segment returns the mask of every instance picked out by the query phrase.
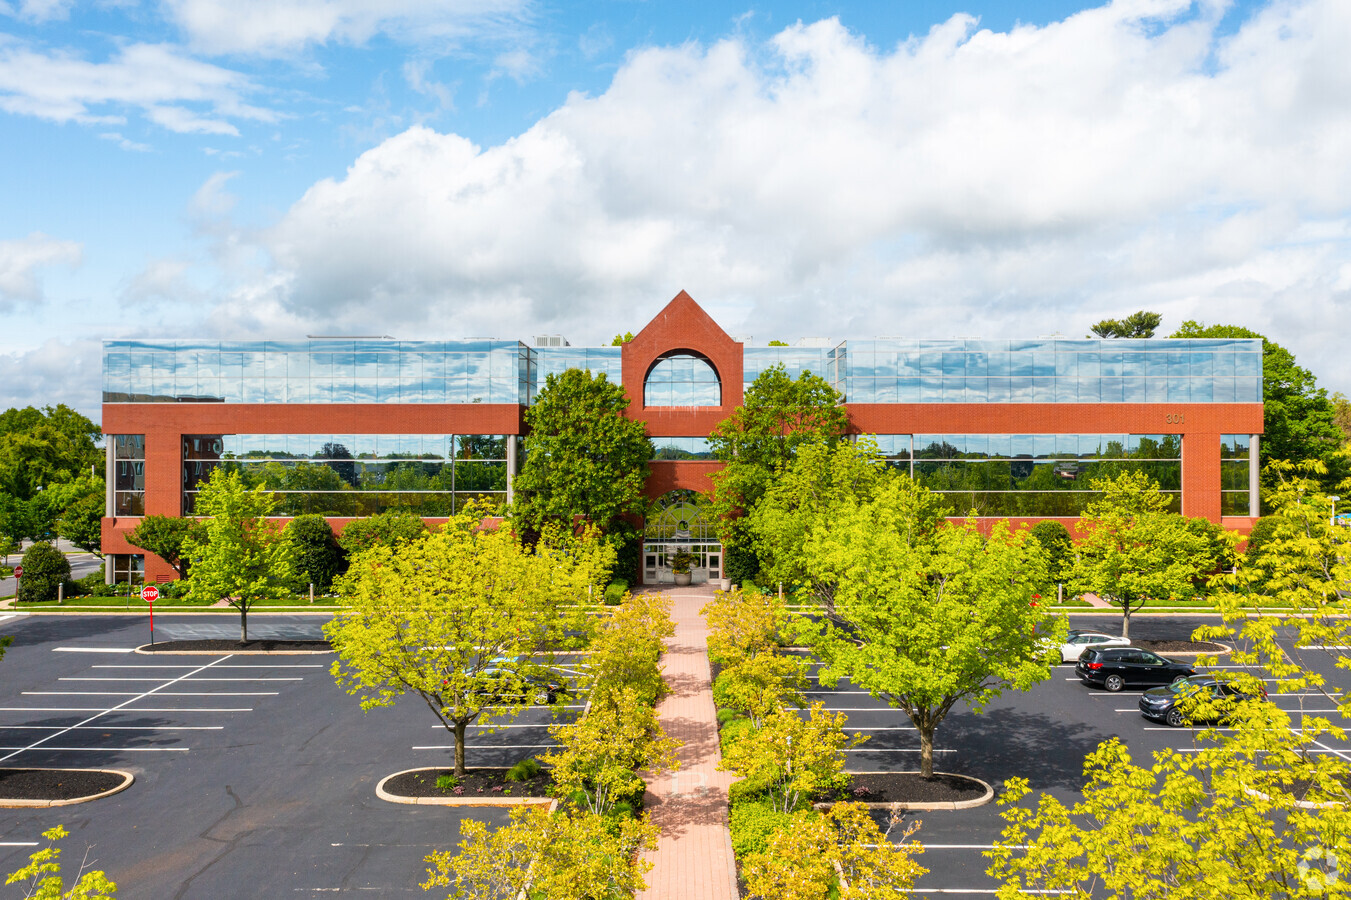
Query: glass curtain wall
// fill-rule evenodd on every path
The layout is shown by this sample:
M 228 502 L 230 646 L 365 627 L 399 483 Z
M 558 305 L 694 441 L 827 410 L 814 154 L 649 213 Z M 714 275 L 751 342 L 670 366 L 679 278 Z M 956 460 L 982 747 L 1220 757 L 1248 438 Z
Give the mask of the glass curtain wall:
M 1156 403 L 1261 402 L 1262 350 L 1259 340 L 1181 339 L 1108 341 L 1083 340 L 991 341 L 980 340 L 916 341 L 880 340 L 848 342 L 848 402 L 860 403 Z
M 644 386 L 644 405 L 662 407 L 704 407 L 721 405 L 721 384 L 718 374 L 709 361 L 700 356 L 686 352 L 677 352 L 665 355 L 655 363 L 647 374 Z
M 145 475 L 145 435 L 111 435 L 114 460 L 113 508 L 109 514 L 115 517 L 132 517 L 144 515 Z
M 277 495 L 277 517 L 312 513 L 340 517 L 368 516 L 399 508 L 426 517 L 446 517 L 464 509 L 472 502 L 496 512 L 506 503 L 508 441 L 505 435 L 188 435 L 183 438 L 183 513 L 192 515 L 200 486 L 218 467 L 239 473 L 249 487 L 260 486 Z
M 1221 512 L 1222 516 L 1249 516 L 1251 512 L 1250 501 L 1250 469 L 1251 439 L 1250 435 L 1222 435 L 1221 440 Z
M 714 459 L 709 440 L 705 438 L 691 437 L 650 437 L 654 448 L 653 460 L 698 460 L 705 461 Z
M 1095 478 L 1110 477 L 1126 471 L 1141 471 L 1155 479 L 1171 500 L 1172 511 L 1181 512 L 1181 436 L 1175 435 L 915 435 L 876 435 L 880 452 L 894 465 L 906 470 L 921 485 L 945 496 L 955 515 L 1014 517 L 1075 517 L 1099 494 L 1089 486 Z
M 294 342 L 107 341 L 104 345 L 104 402 L 364 403 L 529 403 L 535 376 L 530 349 L 516 341 L 407 342 L 372 340 L 314 340 Z

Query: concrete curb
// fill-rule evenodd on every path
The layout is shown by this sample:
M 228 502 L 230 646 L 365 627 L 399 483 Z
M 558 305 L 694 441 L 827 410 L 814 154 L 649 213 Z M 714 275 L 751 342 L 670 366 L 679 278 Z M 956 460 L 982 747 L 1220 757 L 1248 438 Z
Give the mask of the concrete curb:
M 935 771 L 934 775 L 943 775 L 976 783 L 985 789 L 983 796 L 970 800 L 942 802 L 861 802 L 868 809 L 894 809 L 924 811 L 953 811 L 979 807 L 990 803 L 994 797 L 994 789 L 989 783 L 971 776 Z M 850 772 L 851 775 L 868 774 L 920 774 L 917 772 Z M 813 803 L 813 808 L 823 811 L 831 809 L 835 802 Z
M 133 774 L 124 770 L 106 769 L 89 770 L 85 769 L 43 769 L 47 771 L 68 771 L 73 772 L 96 771 L 120 775 L 124 777 L 123 783 L 111 789 L 95 794 L 76 798 L 60 800 L 32 800 L 0 798 L 0 808 L 48 808 L 74 805 L 92 801 L 118 793 L 128 788 L 134 781 Z
M 554 798 L 524 797 L 459 797 L 455 796 L 441 797 L 405 797 L 391 794 L 385 790 L 385 784 L 394 778 L 409 773 L 425 771 L 442 771 L 444 766 L 421 767 L 393 773 L 384 777 L 376 786 L 375 793 L 378 798 L 393 803 L 412 805 L 425 805 L 467 807 L 504 807 L 527 806 L 546 806 L 550 813 L 556 809 L 558 801 Z
M 253 655 L 331 655 L 337 651 L 331 650 L 280 650 L 276 651 L 254 650 L 212 650 L 154 651 L 146 649 L 152 645 L 146 644 L 136 648 L 134 652 L 141 655 L 154 656 L 172 656 L 179 655 L 202 656 Z

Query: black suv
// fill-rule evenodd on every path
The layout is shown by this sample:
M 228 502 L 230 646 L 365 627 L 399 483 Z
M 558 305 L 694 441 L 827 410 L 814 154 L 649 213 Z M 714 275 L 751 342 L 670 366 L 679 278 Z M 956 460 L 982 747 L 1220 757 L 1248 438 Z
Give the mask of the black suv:
M 1256 696 L 1263 700 L 1268 700 L 1266 689 L 1259 687 L 1256 694 L 1243 691 L 1231 681 L 1222 681 L 1211 675 L 1196 675 L 1168 686 L 1149 689 L 1140 698 L 1139 707 L 1144 717 L 1163 722 L 1172 727 L 1226 720 L 1234 701 Z M 1203 702 L 1186 716 L 1179 707 L 1182 700 L 1193 695 Z
M 1132 647 L 1100 648 L 1085 649 L 1076 666 L 1076 674 L 1085 684 L 1102 687 L 1111 692 L 1117 692 L 1128 686 L 1169 684 L 1196 674 L 1190 666 L 1161 657 L 1149 651 Z

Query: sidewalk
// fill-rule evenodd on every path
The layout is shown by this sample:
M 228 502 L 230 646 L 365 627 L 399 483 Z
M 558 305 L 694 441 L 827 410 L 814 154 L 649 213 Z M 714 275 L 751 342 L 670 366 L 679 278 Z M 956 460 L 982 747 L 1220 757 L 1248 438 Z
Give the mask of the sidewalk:
M 644 900 L 676 900 L 683 897 L 704 900 L 735 900 L 739 897 L 727 820 L 728 811 L 727 790 L 734 776 L 715 770 L 721 758 L 717 737 L 716 715 L 711 693 L 711 675 L 707 652 L 707 626 L 698 611 L 715 593 L 707 586 L 663 590 L 673 601 L 672 615 L 677 629 L 662 658 L 664 677 L 672 692 L 658 704 L 658 714 L 668 735 L 685 742 L 678 754 L 681 769 L 649 780 L 644 803 L 662 833 L 656 851 L 647 857 L 655 866 L 645 877 L 649 887 L 638 896 Z

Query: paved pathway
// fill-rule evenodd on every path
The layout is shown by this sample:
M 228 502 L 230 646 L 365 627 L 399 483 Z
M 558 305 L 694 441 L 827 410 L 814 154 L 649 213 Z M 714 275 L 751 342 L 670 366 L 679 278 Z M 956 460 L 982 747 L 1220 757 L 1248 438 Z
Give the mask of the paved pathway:
M 734 776 L 715 770 L 721 758 L 717 738 L 716 715 L 711 693 L 711 677 L 707 651 L 707 627 L 698 610 L 714 596 L 707 586 L 667 589 L 673 601 L 672 615 L 677 629 L 663 656 L 664 677 L 672 692 L 658 704 L 658 714 L 667 733 L 685 743 L 679 754 L 680 770 L 650 778 L 644 804 L 662 833 L 656 851 L 648 856 L 655 866 L 645 877 L 649 888 L 638 896 L 644 900 L 734 900 L 738 897 L 733 856 L 727 824 L 727 789 Z

